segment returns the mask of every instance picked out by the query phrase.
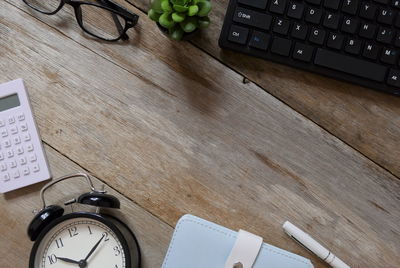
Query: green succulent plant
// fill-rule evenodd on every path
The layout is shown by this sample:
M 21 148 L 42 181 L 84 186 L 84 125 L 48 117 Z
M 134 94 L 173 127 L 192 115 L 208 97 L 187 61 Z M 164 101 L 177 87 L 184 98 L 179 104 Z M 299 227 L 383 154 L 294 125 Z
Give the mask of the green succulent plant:
M 170 38 L 176 40 L 181 40 L 185 33 L 190 33 L 199 28 L 200 29 L 206 28 L 210 25 L 210 20 L 208 16 L 212 8 L 210 0 L 151 0 L 151 7 L 148 13 L 149 18 L 158 23 L 162 27 L 166 29 Z

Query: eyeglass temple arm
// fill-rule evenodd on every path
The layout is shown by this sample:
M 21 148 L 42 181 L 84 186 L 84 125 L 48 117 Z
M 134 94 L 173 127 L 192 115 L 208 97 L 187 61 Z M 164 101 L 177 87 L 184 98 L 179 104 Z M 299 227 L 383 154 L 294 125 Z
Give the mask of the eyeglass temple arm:
M 125 33 L 123 33 L 124 29 L 121 24 L 116 14 L 112 13 L 112 17 L 120 34 L 122 34 L 121 38 L 124 40 L 128 40 L 129 38 L 129 36 Z M 111 6 L 109 2 L 105 0 L 97 0 L 97 2 L 99 2 L 109 7 Z

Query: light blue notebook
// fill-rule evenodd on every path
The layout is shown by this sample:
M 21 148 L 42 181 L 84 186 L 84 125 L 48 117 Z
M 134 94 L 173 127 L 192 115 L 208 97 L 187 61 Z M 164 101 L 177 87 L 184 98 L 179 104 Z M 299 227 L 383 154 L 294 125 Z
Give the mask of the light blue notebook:
M 184 215 L 178 222 L 165 259 L 162 268 L 224 268 L 227 259 L 236 241 L 237 233 L 231 230 L 213 223 L 191 215 Z M 263 243 L 253 268 L 314 268 L 309 259 L 294 254 L 265 243 Z

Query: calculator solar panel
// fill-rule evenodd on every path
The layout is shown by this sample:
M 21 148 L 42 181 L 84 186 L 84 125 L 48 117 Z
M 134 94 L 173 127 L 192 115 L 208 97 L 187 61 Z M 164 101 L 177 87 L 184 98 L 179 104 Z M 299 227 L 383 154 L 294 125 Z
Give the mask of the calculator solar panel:
M 219 41 L 221 47 L 321 74 L 393 94 L 400 95 L 400 70 L 399 65 L 400 43 L 400 0 L 376 0 L 372 1 L 352 0 L 291 0 L 231 0 L 228 7 Z

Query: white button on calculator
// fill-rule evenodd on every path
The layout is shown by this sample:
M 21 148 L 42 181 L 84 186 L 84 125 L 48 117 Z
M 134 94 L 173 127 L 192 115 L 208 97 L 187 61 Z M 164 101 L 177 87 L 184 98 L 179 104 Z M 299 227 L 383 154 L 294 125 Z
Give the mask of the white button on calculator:
M 47 162 L 31 109 L 27 93 L 22 80 L 19 79 L 0 85 L 0 179 L 0 192 L 3 193 L 52 178 L 51 177 Z

